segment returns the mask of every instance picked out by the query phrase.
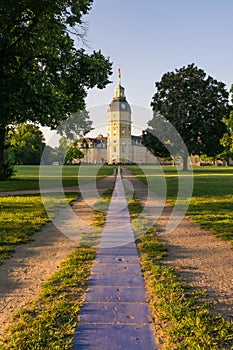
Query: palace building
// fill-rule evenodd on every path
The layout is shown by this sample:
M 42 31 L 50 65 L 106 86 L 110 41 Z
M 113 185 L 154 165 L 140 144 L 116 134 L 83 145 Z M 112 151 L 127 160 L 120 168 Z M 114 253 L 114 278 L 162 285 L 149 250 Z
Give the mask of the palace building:
M 108 120 L 107 125 L 107 137 L 99 135 L 95 138 L 83 137 L 78 140 L 77 147 L 83 152 L 84 156 L 81 163 L 94 164 L 99 164 L 103 163 L 114 164 L 125 164 L 129 163 L 146 164 L 157 164 L 157 159 L 147 148 L 142 145 L 142 136 L 136 136 L 131 134 L 131 127 L 132 123 L 131 116 L 131 109 L 125 95 L 125 90 L 121 83 L 121 72 L 118 68 L 118 84 L 115 89 L 113 99 L 108 108 L 107 115 Z

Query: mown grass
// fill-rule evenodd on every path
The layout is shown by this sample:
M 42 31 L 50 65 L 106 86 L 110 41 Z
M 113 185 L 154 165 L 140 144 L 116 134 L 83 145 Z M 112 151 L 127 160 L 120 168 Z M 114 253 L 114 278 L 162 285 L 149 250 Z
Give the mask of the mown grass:
M 40 187 L 39 179 L 43 187 L 46 188 L 56 187 L 60 185 L 60 182 L 62 182 L 63 187 L 76 186 L 80 183 L 96 180 L 94 179 L 99 178 L 106 176 L 111 175 L 115 166 L 104 166 L 100 167 L 94 166 L 82 166 L 80 171 L 80 166 L 42 166 L 41 168 L 38 166 L 16 166 L 16 175 L 12 178 L 8 180 L 4 181 L 0 181 L 0 191 L 31 190 L 38 190 Z
M 113 190 L 114 189 L 107 189 L 103 194 L 99 200 L 95 205 L 94 207 L 95 209 L 93 225 L 97 227 L 103 227 L 103 226 L 105 222 L 108 210 L 109 205 L 111 198 Z
M 218 236 L 222 239 L 231 241 L 233 245 L 233 168 L 229 167 L 201 167 L 199 168 L 194 168 L 193 178 L 194 182 L 193 191 L 190 204 L 187 213 L 191 218 L 200 224 L 202 228 L 213 231 Z M 152 190 L 160 194 L 161 187 L 157 185 L 162 178 L 165 178 L 167 187 L 166 196 L 167 201 L 174 205 L 176 201 L 178 190 L 179 176 L 181 176 L 181 180 L 184 187 L 190 183 L 190 178 L 191 174 L 189 172 L 178 175 L 176 169 L 173 167 L 163 167 L 163 174 L 157 172 L 156 167 L 143 167 L 143 171 L 136 166 L 128 167 L 138 178 L 147 183 L 151 177 L 158 177 L 159 179 L 155 181 L 150 181 L 150 186 Z M 181 197 L 181 201 L 186 199 Z
M 21 196 L 12 196 L 0 197 L 0 228 L 1 226 L 0 235 L 0 264 L 7 258 L 11 257 L 14 251 L 15 246 L 22 243 L 25 243 L 33 239 L 33 233 L 38 230 L 47 222 L 51 220 L 51 216 L 55 215 L 56 210 L 65 204 L 63 198 L 58 194 L 44 196 L 44 201 L 46 201 L 46 207 L 49 212 L 45 210 L 43 203 L 39 195 Z M 70 202 L 76 199 L 78 195 L 66 193 L 66 201 Z
M 26 308 L 16 314 L 13 319 L 11 326 L 0 342 L 0 350 L 66 350 L 70 349 L 73 341 L 73 335 L 78 319 L 79 312 L 83 302 L 83 297 L 86 291 L 91 268 L 95 255 L 95 249 L 80 245 L 61 265 L 61 269 L 50 277 L 42 286 L 41 291 L 41 295 Z
M 95 203 L 94 208 L 94 213 L 93 217 L 92 224 L 94 228 L 93 232 L 89 232 L 89 233 L 85 235 L 84 234 L 81 242 L 86 245 L 91 246 L 97 247 L 100 243 L 101 235 L 102 230 L 105 223 L 109 205 L 112 195 L 113 189 L 111 188 L 105 191 L 99 200 Z
M 0 197 L 0 264 L 7 258 L 11 257 L 14 251 L 14 247 L 18 244 L 25 243 L 31 240 L 34 232 L 40 229 L 42 225 L 49 221 L 54 214 L 57 208 L 65 205 L 62 194 L 43 194 L 43 203 L 39 195 L 31 195 L 9 196 Z M 0 190 L 15 190 L 36 189 L 39 183 L 39 166 L 18 166 L 18 177 L 14 180 L 0 181 Z M 109 167 L 105 166 L 97 170 L 94 166 L 85 166 L 80 177 L 84 182 L 107 176 L 112 174 L 114 166 Z M 66 185 L 72 185 L 77 182 L 77 176 L 79 167 L 75 166 L 68 166 L 63 168 L 63 174 Z M 47 166 L 44 173 L 45 179 L 48 174 L 51 187 L 56 186 L 56 178 L 57 166 Z M 77 198 L 77 195 L 70 193 L 66 193 L 66 197 L 69 202 Z
M 155 328 L 156 338 L 159 344 L 161 350 L 216 350 L 233 349 L 233 323 L 224 319 L 219 315 L 212 315 L 209 311 L 209 305 L 206 300 L 206 296 L 204 290 L 193 289 L 189 286 L 183 284 L 177 272 L 173 269 L 167 267 L 163 264 L 163 260 L 167 255 L 167 248 L 166 243 L 158 239 L 155 227 L 152 227 L 146 234 L 142 234 L 137 241 L 137 247 L 140 253 L 140 257 L 142 268 L 146 282 L 147 293 Z M 135 218 L 141 212 L 142 208 L 137 199 L 133 198 L 129 203 L 129 207 L 131 218 Z

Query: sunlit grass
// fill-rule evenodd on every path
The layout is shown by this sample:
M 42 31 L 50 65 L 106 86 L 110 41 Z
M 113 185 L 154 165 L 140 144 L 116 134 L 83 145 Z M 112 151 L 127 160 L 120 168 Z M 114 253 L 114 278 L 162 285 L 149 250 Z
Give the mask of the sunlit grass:
M 14 251 L 14 247 L 19 244 L 28 242 L 33 239 L 33 233 L 38 230 L 47 222 L 51 219 L 49 215 L 53 216 L 58 208 L 65 204 L 62 196 L 54 194 L 45 196 L 43 199 L 46 203 L 47 212 L 45 209 L 40 196 L 39 195 L 27 196 L 12 196 L 0 197 L 0 228 L 1 226 L 0 235 L 0 264 L 6 258 L 11 257 Z M 66 201 L 69 202 L 76 199 L 78 195 L 72 194 L 66 194 Z
M 188 215 L 194 220 L 200 224 L 203 229 L 214 231 L 216 236 L 220 237 L 224 240 L 228 240 L 233 243 L 233 195 L 224 196 L 206 197 L 193 197 L 190 205 L 188 211 Z
M 45 203 L 46 211 L 39 195 L 27 196 L 13 196 L 0 197 L 0 263 L 6 258 L 10 257 L 14 250 L 15 245 L 29 241 L 32 237 L 33 232 L 40 229 L 41 226 L 50 220 L 48 214 L 64 203 L 63 197 L 57 193 L 52 195 L 43 195 L 43 200 Z M 39 189 L 39 166 L 18 166 L 16 178 L 8 181 L 0 181 L 0 190 L 14 190 Z M 67 166 L 63 167 L 55 166 L 45 166 L 43 172 L 45 179 L 45 184 L 49 187 L 55 187 L 60 183 L 55 180 L 59 169 L 62 171 L 63 183 L 64 186 L 70 186 L 77 185 L 78 181 L 79 166 Z M 110 175 L 113 173 L 114 166 L 105 166 L 101 167 L 89 166 L 83 166 L 79 180 L 83 182 Z M 74 194 L 69 194 L 66 200 L 72 200 L 78 196 Z
M 12 178 L 8 180 L 4 181 L 0 181 L 0 191 L 31 190 L 38 190 L 40 187 L 39 178 L 43 188 L 49 188 L 62 186 L 67 187 L 72 186 L 76 186 L 80 183 L 82 183 L 90 181 L 94 181 L 99 178 L 106 176 L 111 175 L 115 166 L 96 166 L 94 165 L 90 166 L 83 166 L 42 166 L 41 168 L 38 166 L 16 166 L 16 175 Z
M 198 168 L 194 168 L 193 176 L 194 184 L 190 203 L 187 214 L 201 225 L 201 227 L 212 231 L 218 236 L 225 240 L 233 241 L 233 167 L 200 167 Z M 162 167 L 163 174 L 159 173 L 158 168 L 150 166 L 141 169 L 135 166 L 129 167 L 138 178 L 146 183 L 149 182 L 151 190 L 161 195 L 161 188 L 156 181 L 149 181 L 149 177 L 158 177 L 166 179 L 166 198 L 168 202 L 174 205 L 176 202 L 177 197 L 179 180 L 183 187 L 190 185 L 189 177 L 193 175 L 189 172 L 178 174 L 182 177 L 179 179 L 176 168 L 174 167 Z M 185 200 L 185 198 L 181 196 L 180 200 Z
M 103 226 L 105 222 L 108 210 L 109 205 L 111 198 L 113 190 L 114 189 L 107 189 L 101 197 L 97 202 L 94 207 L 95 211 L 94 214 L 94 218 L 93 225 L 97 227 L 103 227 Z

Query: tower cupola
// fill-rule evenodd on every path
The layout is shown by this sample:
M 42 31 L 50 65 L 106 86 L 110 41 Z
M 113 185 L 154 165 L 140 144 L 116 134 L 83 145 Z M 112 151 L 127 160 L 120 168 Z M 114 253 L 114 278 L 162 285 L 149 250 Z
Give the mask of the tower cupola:
M 126 100 L 125 91 L 124 87 L 121 86 L 121 71 L 119 67 L 118 70 L 118 85 L 116 86 L 114 95 L 113 100 L 117 100 L 119 99 Z
M 117 163 L 127 163 L 131 161 L 131 109 L 129 104 L 126 99 L 124 87 L 121 84 L 121 71 L 118 67 L 118 83 L 114 91 L 113 99 L 109 106 L 108 113 L 108 164 Z

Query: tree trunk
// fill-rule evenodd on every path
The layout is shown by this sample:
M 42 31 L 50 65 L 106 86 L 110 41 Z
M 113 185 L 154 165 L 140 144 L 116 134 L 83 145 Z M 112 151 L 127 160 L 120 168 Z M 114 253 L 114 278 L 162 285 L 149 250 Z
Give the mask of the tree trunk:
M 4 149 L 6 133 L 6 129 L 5 127 L 1 125 L 0 128 L 0 178 L 2 177 L 4 170 Z
M 183 155 L 183 167 L 182 171 L 188 171 L 188 159 L 189 155 L 188 154 L 184 154 L 186 155 Z

